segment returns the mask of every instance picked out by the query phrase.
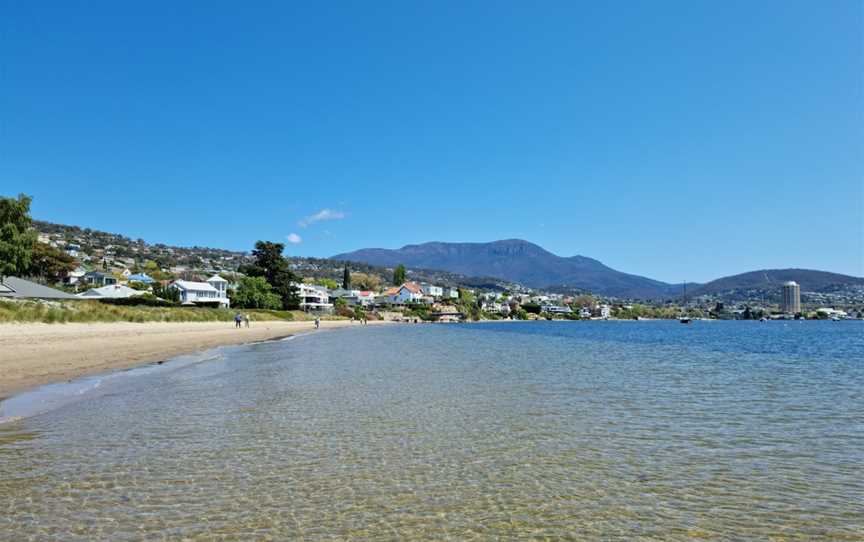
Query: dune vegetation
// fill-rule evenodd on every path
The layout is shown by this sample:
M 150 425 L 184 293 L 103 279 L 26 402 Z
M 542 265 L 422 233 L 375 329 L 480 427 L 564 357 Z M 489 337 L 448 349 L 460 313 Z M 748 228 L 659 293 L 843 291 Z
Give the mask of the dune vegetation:
M 235 309 L 171 306 L 167 307 L 145 306 L 126 306 L 103 303 L 96 301 L 69 301 L 55 302 L 31 300 L 8 300 L 0 299 L 0 323 L 20 323 L 31 322 L 54 323 L 81 322 L 196 322 L 231 321 L 237 312 Z M 249 314 L 253 321 L 294 320 L 305 320 L 311 317 L 300 311 L 254 310 L 243 309 L 243 314 Z

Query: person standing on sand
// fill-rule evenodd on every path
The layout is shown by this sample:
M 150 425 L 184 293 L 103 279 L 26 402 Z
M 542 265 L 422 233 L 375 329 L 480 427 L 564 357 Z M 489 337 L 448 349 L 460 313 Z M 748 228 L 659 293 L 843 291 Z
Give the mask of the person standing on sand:
M 315 328 L 316 330 L 319 329 L 320 325 L 320 318 L 316 316 L 314 323 L 315 323 Z
M 241 322 L 242 318 L 240 313 L 236 313 L 234 318 L 235 324 L 235 328 L 240 328 L 241 326 Z
M 250 327 L 250 315 L 247 313 L 243 315 L 243 318 L 246 329 Z

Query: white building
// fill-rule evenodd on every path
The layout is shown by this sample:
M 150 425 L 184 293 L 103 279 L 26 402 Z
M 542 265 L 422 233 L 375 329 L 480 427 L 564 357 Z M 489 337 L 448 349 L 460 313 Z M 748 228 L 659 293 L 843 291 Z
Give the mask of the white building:
M 541 306 L 541 312 L 546 312 L 552 314 L 571 314 L 572 310 L 570 307 L 550 304 L 546 304 Z
M 442 297 L 446 299 L 459 299 L 459 293 L 458 288 L 452 287 L 443 287 Z
M 424 298 L 424 293 L 420 285 L 414 282 L 406 282 L 400 286 L 389 289 L 381 296 L 381 300 L 385 303 L 395 304 L 418 303 L 423 302 Z
M 786 314 L 797 314 L 801 312 L 800 301 L 800 287 L 795 281 L 788 281 L 783 284 L 782 291 L 782 312 Z
M 185 305 L 217 305 L 220 307 L 230 307 L 230 301 L 227 294 L 228 281 L 217 275 L 215 275 L 205 282 L 199 282 L 179 280 L 174 281 L 170 287 L 179 290 L 181 303 Z
M 84 276 L 88 271 L 82 266 L 78 266 L 75 270 L 71 271 L 66 278 L 67 283 L 73 285 L 79 282 Z
M 341 289 L 330 290 L 329 294 L 331 299 L 338 298 L 344 299 L 347 304 L 354 306 L 359 305 L 363 307 L 367 307 L 375 303 L 375 293 L 370 291 L 363 291 L 355 289 L 347 290 Z
M 422 283 L 421 288 L 424 294 L 432 297 L 437 299 L 444 297 L 444 291 L 443 287 L 427 283 Z
M 333 305 L 330 301 L 329 295 L 325 287 L 316 285 L 312 285 L 302 283 L 294 285 L 298 288 L 298 293 L 300 300 L 300 309 L 305 311 L 324 312 L 332 311 Z
M 605 319 L 609 319 L 611 316 L 611 308 L 609 305 L 603 304 L 599 306 L 599 314 L 600 318 Z
M 848 313 L 845 311 L 839 310 L 832 308 L 828 308 L 824 307 L 816 310 L 817 313 L 821 313 L 825 315 L 830 318 L 844 319 L 848 318 Z

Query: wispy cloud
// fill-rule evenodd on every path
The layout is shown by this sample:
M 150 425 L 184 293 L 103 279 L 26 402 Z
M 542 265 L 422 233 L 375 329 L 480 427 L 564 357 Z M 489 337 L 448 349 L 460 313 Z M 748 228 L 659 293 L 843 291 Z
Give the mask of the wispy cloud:
M 299 226 L 306 227 L 317 222 L 344 219 L 346 216 L 344 212 L 325 208 L 314 214 L 304 218 L 298 222 Z
M 292 244 L 298 244 L 302 242 L 302 238 L 297 234 L 295 233 L 291 233 L 286 236 L 287 241 Z

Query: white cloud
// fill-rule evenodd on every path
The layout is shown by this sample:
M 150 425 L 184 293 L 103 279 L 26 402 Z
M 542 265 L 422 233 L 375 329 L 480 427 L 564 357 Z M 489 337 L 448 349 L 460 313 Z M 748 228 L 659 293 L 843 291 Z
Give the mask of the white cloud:
M 289 243 L 294 244 L 298 244 L 302 242 L 302 238 L 297 234 L 295 233 L 291 233 L 285 237 L 287 239 Z
M 306 217 L 299 221 L 298 224 L 302 227 L 306 227 L 317 222 L 333 220 L 339 220 L 345 218 L 345 213 L 341 211 L 338 211 L 325 208 L 314 214 Z

